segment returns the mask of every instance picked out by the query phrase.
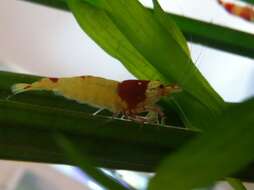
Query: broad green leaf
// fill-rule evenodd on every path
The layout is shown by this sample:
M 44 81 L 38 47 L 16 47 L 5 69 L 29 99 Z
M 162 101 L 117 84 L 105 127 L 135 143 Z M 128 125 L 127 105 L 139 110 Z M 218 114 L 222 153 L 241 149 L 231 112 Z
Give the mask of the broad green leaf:
M 103 186 L 109 189 L 110 190 L 127 190 L 130 188 L 125 188 L 125 187 L 121 185 L 112 178 L 109 176 L 108 176 L 98 169 L 96 168 L 92 165 L 92 161 L 87 158 L 84 158 L 75 147 L 68 139 L 61 135 L 56 135 L 56 140 L 60 147 L 65 151 L 66 155 L 86 173 L 95 180 Z
M 179 44 L 185 52 L 191 58 L 189 49 L 186 41 L 185 38 L 180 30 L 177 26 L 173 19 L 168 15 L 164 12 L 157 0 L 153 0 L 154 8 L 154 14 L 156 19 L 158 19 L 159 23 L 166 29 L 173 38 L 175 38 L 176 42 L 179 43 Z
M 169 99 L 164 102 L 165 106 L 173 106 L 188 127 L 194 126 L 200 128 L 206 128 L 208 122 L 219 116 L 226 105 L 223 101 L 211 87 L 196 68 L 183 47 L 187 46 L 184 42 L 175 28 L 175 25 L 170 22 L 167 21 L 167 25 L 173 24 L 170 27 L 166 27 L 166 20 L 162 14 L 154 13 L 145 8 L 137 0 L 122 0 L 116 1 L 110 0 L 106 1 L 102 0 L 93 1 L 85 0 L 68 0 L 69 6 L 83 30 L 91 37 L 106 51 L 114 57 L 120 60 L 126 67 L 130 71 L 138 78 L 142 79 L 159 80 L 169 83 L 177 83 L 185 90 L 181 93 L 175 95 L 173 99 Z M 168 28 L 174 28 L 171 30 Z
M 238 179 L 234 178 L 226 178 L 227 182 L 231 185 L 234 190 L 247 190 L 247 187 L 246 189 L 242 182 Z
M 117 27 L 108 16 L 106 12 L 80 0 L 70 0 L 68 2 L 71 10 L 73 10 L 73 13 L 83 30 L 99 45 L 108 53 L 114 57 L 122 61 L 128 70 L 133 71 L 133 74 L 139 78 L 147 79 L 149 75 L 152 79 L 157 80 L 163 78 L 163 77 L 146 59 L 143 55 L 139 53 Z M 93 4 L 97 1 L 92 1 Z M 141 70 L 141 67 L 146 69 Z M 132 63 L 139 63 L 137 64 Z
M 245 102 L 231 107 L 215 122 L 210 124 L 210 126 L 206 132 L 174 154 L 166 158 L 159 167 L 156 175 L 151 181 L 149 188 L 151 190 L 166 189 L 183 190 L 188 190 L 193 188 L 204 187 L 215 181 L 231 175 L 237 172 L 254 160 L 254 138 L 253 140 L 254 132 L 254 110 L 253 112 L 254 104 L 254 99 L 250 100 Z

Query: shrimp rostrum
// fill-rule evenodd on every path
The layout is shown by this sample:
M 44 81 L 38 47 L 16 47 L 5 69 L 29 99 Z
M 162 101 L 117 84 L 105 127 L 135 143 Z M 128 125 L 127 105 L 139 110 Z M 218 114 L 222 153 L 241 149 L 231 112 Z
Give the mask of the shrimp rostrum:
M 81 77 L 59 78 L 43 78 L 40 80 L 30 84 L 24 83 L 14 84 L 11 91 L 15 94 L 21 93 L 26 91 L 39 90 L 45 90 L 52 91 L 59 95 L 63 96 L 69 99 L 75 100 L 80 103 L 85 104 L 102 109 L 106 109 L 110 111 L 115 115 L 122 114 L 125 118 L 141 122 L 150 122 L 151 118 L 138 115 L 145 112 L 152 113 L 163 117 L 163 112 L 155 105 L 160 99 L 161 97 L 170 95 L 172 93 L 178 92 L 182 89 L 177 85 L 163 85 L 160 81 L 138 80 L 127 80 L 120 82 L 92 76 L 79 76 Z

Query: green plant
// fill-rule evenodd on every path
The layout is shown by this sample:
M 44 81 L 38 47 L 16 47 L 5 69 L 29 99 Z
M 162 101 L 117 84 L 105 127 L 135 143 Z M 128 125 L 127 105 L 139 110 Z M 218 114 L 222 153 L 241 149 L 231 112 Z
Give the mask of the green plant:
M 242 169 L 252 162 L 254 154 L 252 148 L 254 144 L 252 137 L 254 133 L 253 127 L 254 121 L 252 112 L 254 104 L 254 99 L 236 105 L 232 105 L 223 101 L 195 67 L 190 58 L 188 49 L 184 38 L 172 19 L 162 11 L 157 1 L 154 1 L 155 8 L 151 11 L 145 8 L 135 0 L 68 0 L 69 6 L 83 30 L 92 38 L 106 51 L 114 57 L 118 59 L 137 77 L 143 79 L 155 79 L 170 83 L 176 83 L 183 87 L 184 91 L 162 101 L 160 105 L 170 112 L 167 116 L 173 113 L 180 117 L 187 129 L 165 128 L 156 129 L 152 126 L 148 126 L 140 132 L 137 124 L 130 122 L 118 121 L 103 117 L 93 117 L 80 113 L 80 108 L 87 112 L 90 111 L 75 105 L 74 111 L 67 111 L 68 104 L 65 100 L 56 98 L 61 104 L 50 99 L 54 98 L 48 94 L 32 93 L 16 97 L 10 101 L 1 101 L 2 115 L 8 113 L 6 117 L 0 117 L 0 122 L 12 127 L 2 129 L 8 134 L 15 133 L 19 125 L 28 127 L 18 139 L 27 146 L 27 153 L 35 151 L 40 146 L 46 153 L 30 159 L 39 161 L 70 162 L 85 166 L 85 170 L 92 170 L 91 175 L 100 181 L 96 172 L 82 158 L 69 143 L 61 143 L 67 155 L 73 155 L 71 161 L 66 158 L 60 158 L 63 154 L 56 146 L 54 141 L 58 139 L 54 135 L 59 132 L 65 136 L 80 149 L 80 141 L 84 146 L 83 154 L 89 156 L 93 164 L 119 168 L 123 167 L 112 162 L 102 163 L 113 158 L 123 161 L 125 168 L 146 170 L 150 171 L 157 167 L 156 175 L 150 182 L 149 189 L 165 189 L 184 190 L 207 186 L 215 181 L 234 174 Z M 22 79 L 17 75 L 2 72 L 2 78 L 6 75 L 14 80 L 1 83 L 2 88 L 1 95 L 3 99 L 9 92 L 10 83 L 23 80 L 36 80 L 32 77 Z M 31 127 L 33 135 L 37 133 L 44 135 L 48 142 L 43 139 L 33 139 L 34 144 L 29 146 L 25 139 Z M 100 148 L 107 143 L 109 152 L 96 152 L 94 148 Z M 38 98 L 42 98 L 48 107 L 29 105 L 33 103 L 38 105 Z M 19 153 L 19 147 L 13 142 L 17 148 L 13 152 L 6 153 L 7 158 Z M 121 148 L 128 152 L 124 155 L 113 155 Z M 67 117 L 63 121 L 51 118 L 57 118 L 63 114 Z M 101 182 L 110 189 L 114 189 L 111 183 Z M 27 113 L 34 114 L 33 120 L 28 120 Z M 165 155 L 170 153 L 170 149 L 179 150 L 165 157 Z M 148 157 L 143 160 L 138 159 L 142 154 Z M 69 127 L 73 121 L 77 124 L 73 128 Z M 135 151 L 130 145 L 139 145 Z M 114 142 L 120 142 L 122 146 L 116 146 Z M 87 136 L 86 140 L 81 140 L 82 135 Z M 23 110 L 23 113 L 16 113 L 15 110 Z M 120 128 L 126 125 L 131 127 L 125 129 Z M 12 102 L 13 100 L 26 102 L 22 103 Z M 93 129 L 85 126 L 95 125 Z M 117 131 L 112 125 L 120 127 Z M 125 138 L 116 136 L 126 134 Z M 97 131 L 102 127 L 106 128 L 102 131 Z M 163 159 L 158 168 L 157 163 Z M 141 164 L 135 168 L 135 163 Z M 57 150 L 54 157 L 53 151 Z M 145 165 L 150 163 L 150 168 Z M 23 159 L 27 158 L 25 153 Z

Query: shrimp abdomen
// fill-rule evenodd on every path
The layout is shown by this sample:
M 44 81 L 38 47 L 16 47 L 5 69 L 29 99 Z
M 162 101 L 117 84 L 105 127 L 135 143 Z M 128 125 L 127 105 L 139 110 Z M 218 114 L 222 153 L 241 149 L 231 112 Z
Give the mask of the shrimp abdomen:
M 118 82 L 116 81 L 106 79 L 98 77 L 88 76 L 83 76 L 85 77 L 62 78 L 61 78 L 56 82 L 58 83 L 54 89 L 53 90 L 58 94 L 70 99 L 76 100 L 77 102 L 84 103 L 88 104 L 92 106 L 101 108 L 105 108 L 113 112 L 118 112 L 120 108 L 119 107 L 119 99 L 117 94 L 117 90 Z

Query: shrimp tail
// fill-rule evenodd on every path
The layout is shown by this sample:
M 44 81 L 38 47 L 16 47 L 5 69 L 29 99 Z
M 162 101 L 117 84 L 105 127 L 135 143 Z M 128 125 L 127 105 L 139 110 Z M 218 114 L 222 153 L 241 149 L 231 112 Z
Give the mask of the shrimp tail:
M 11 90 L 13 94 L 17 94 L 27 91 L 31 90 L 31 86 L 32 88 L 31 84 L 25 83 L 17 83 L 19 84 L 14 84 L 11 88 Z

